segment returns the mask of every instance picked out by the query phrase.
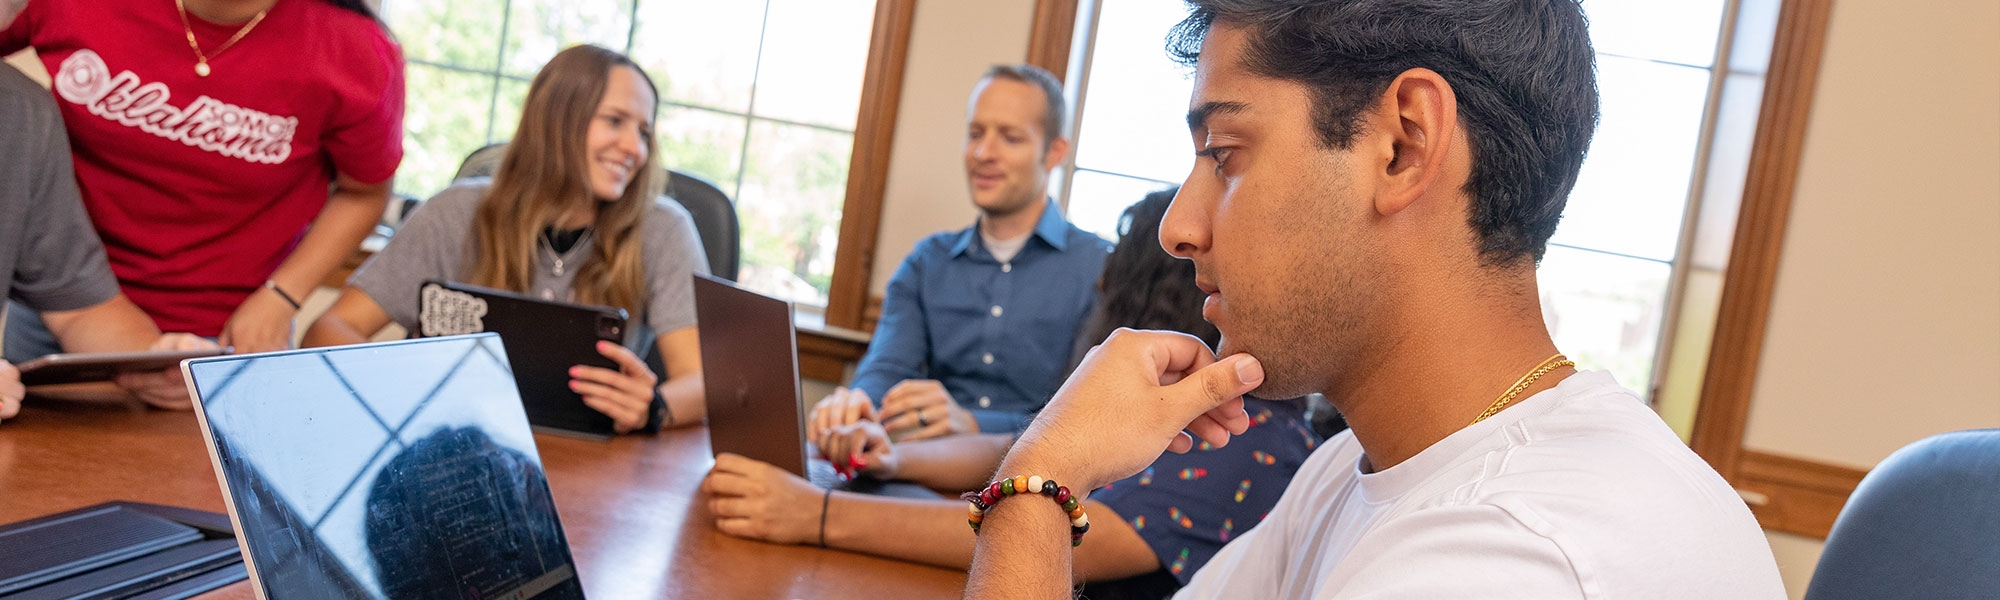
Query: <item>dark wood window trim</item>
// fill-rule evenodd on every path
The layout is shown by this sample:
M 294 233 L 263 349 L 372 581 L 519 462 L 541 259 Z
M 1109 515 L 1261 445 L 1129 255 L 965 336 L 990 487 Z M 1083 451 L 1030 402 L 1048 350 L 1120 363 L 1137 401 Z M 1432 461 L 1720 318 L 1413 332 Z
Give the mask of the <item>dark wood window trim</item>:
M 830 326 L 859 329 L 869 298 L 869 288 L 894 137 L 916 0 L 878 0 L 855 133 L 834 268 L 825 317 Z
M 1037 0 L 1035 5 L 1032 30 L 1025 62 L 1044 68 L 1054 75 L 1059 81 L 1065 80 L 1067 68 L 1071 59 L 1071 49 L 1079 8 L 1079 0 Z
M 1759 451 L 1744 451 L 1740 455 L 1733 483 L 1750 505 L 1760 524 L 1767 529 L 1824 539 L 1849 495 L 1855 490 L 1865 471 Z
M 1744 192 L 1691 443 L 1692 447 L 1732 484 L 1744 491 L 1765 528 L 1822 538 L 1863 472 L 1809 461 L 1744 450 L 1743 437 L 1766 330 L 1774 287 L 1833 0 L 1786 0 L 1782 3 Z

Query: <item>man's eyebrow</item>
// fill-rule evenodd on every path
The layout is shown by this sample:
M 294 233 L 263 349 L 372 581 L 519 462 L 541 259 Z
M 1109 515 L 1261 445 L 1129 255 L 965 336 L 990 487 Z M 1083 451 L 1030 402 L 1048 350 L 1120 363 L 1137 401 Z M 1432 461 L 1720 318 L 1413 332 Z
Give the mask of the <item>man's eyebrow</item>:
M 1247 111 L 1249 107 L 1248 103 L 1231 101 L 1215 101 L 1213 102 L 1206 102 L 1188 111 L 1186 119 L 1190 130 L 1196 130 L 1205 127 L 1207 120 L 1214 115 L 1224 115 L 1239 114 Z

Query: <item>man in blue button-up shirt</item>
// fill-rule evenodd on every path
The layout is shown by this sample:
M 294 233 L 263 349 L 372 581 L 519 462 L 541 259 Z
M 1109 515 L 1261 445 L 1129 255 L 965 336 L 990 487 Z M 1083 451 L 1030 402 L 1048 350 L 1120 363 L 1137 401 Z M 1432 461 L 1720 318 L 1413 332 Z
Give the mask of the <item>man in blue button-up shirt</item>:
M 1061 384 L 1074 336 L 1095 302 L 1096 286 L 1110 243 L 1067 222 L 1048 196 L 1049 171 L 1064 160 L 1069 142 L 1061 137 L 1064 109 L 1060 85 L 1048 72 L 1029 65 L 994 66 L 974 87 L 965 157 L 971 195 L 982 216 L 964 231 L 937 233 L 918 243 L 890 281 L 874 340 L 860 364 L 852 388 L 873 400 L 884 428 L 906 440 L 970 432 L 1010 433 L 1025 425 Z M 838 417 L 815 417 L 815 425 L 832 426 L 862 418 L 861 399 L 844 390 L 832 398 L 855 408 Z

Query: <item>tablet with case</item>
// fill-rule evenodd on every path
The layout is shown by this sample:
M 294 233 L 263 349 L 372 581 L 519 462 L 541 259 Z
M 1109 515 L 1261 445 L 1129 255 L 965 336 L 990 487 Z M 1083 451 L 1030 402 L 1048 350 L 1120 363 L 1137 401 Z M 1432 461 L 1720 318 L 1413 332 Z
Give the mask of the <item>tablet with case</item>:
M 419 326 L 415 338 L 490 332 L 500 334 L 530 423 L 538 429 L 605 440 L 614 434 L 612 418 L 584 404 L 581 395 L 569 389 L 568 369 L 579 364 L 617 370 L 617 364 L 597 351 L 595 343 L 602 340 L 622 345 L 626 333 L 627 315 L 623 309 L 543 300 L 522 294 L 467 284 L 430 280 L 420 287 Z

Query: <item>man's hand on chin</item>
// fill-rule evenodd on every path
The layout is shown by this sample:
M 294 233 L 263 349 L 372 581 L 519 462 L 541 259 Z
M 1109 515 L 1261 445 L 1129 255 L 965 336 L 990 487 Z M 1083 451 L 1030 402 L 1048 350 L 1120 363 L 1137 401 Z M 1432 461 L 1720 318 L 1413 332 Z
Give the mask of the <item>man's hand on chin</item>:
M 1076 372 L 1023 434 L 1004 461 L 999 476 L 1036 475 L 1051 478 L 1074 491 L 1091 490 L 1139 472 L 1166 451 L 1185 452 L 1194 445 L 1189 433 L 1217 446 L 1225 446 L 1231 435 L 1242 433 L 1250 425 L 1242 404 L 1242 395 L 1263 383 L 1262 364 L 1245 353 L 1218 360 L 1199 339 L 1182 333 L 1120 329 L 1089 353 Z

